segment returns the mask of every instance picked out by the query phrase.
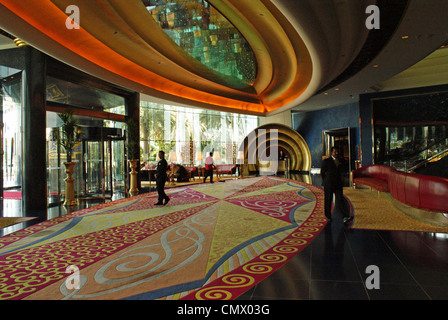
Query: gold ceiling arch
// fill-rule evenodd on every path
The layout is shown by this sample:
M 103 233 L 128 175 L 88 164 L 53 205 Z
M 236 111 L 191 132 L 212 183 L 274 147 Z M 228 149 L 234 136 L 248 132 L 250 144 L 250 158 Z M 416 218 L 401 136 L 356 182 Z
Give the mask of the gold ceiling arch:
M 9 17 L 16 17 L 13 28 L 8 30 L 33 46 L 75 67 L 95 66 L 93 74 L 107 81 L 105 75 L 130 81 L 140 92 L 161 98 L 213 109 L 260 115 L 264 115 L 295 99 L 305 91 L 311 81 L 313 70 L 310 54 L 300 36 L 290 23 L 270 1 L 260 0 L 243 1 L 237 0 L 210 0 L 209 3 L 218 9 L 243 35 L 252 48 L 259 66 L 254 83 L 244 87 L 233 86 L 178 48 L 157 24 L 148 12 L 141 0 L 29 0 L 25 1 L 7 0 L 0 0 Z M 80 15 L 80 29 L 67 29 L 65 25 L 68 15 L 65 11 L 69 5 L 79 6 Z

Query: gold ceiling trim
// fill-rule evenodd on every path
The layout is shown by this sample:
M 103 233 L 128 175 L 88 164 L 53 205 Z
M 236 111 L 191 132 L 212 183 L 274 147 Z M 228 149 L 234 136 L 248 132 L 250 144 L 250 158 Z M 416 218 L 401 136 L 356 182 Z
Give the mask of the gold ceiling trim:
M 264 103 L 268 103 L 280 95 L 291 86 L 298 68 L 297 61 L 298 53 L 295 52 L 288 36 L 283 28 L 268 9 L 261 1 L 248 1 L 226 0 L 235 6 L 244 17 L 249 20 L 253 29 L 257 31 L 259 35 L 266 44 L 273 68 L 272 78 L 268 86 L 260 94 Z
M 193 77 L 195 82 L 202 81 L 208 86 L 214 87 L 217 84 L 232 87 L 230 81 L 223 80 L 223 75 L 219 75 L 213 70 L 209 68 L 180 48 L 176 44 L 161 28 L 144 6 L 141 0 L 121 1 L 123 0 L 109 0 L 110 3 L 133 32 L 148 46 L 155 50 L 160 55 L 156 58 L 160 59 L 160 56 L 170 63 L 171 63 L 190 72 Z M 253 95 L 255 92 L 253 88 L 246 84 L 245 86 L 233 87 L 239 90 L 247 92 Z M 166 72 L 166 66 L 162 66 L 162 72 Z M 178 72 L 178 69 L 171 71 L 172 74 Z M 208 83 L 212 80 L 212 84 Z
M 257 0 L 250 2 L 249 10 L 241 6 L 242 1 L 234 3 L 228 0 L 209 0 L 210 3 L 218 10 L 239 30 L 251 47 L 257 61 L 257 65 L 259 66 L 257 76 L 254 82 L 253 86 L 258 94 L 263 93 L 273 80 L 274 68 L 268 46 L 251 20 L 258 18 L 264 8 L 259 8 L 260 2 Z
M 0 0 L 4 6 L 34 29 L 86 60 L 112 73 L 147 88 L 148 95 L 155 90 L 166 96 L 172 96 L 174 101 L 180 97 L 191 104 L 245 113 L 264 115 L 297 98 L 307 88 L 312 76 L 312 64 L 309 52 L 295 29 L 273 4 L 267 0 L 242 1 L 238 0 L 209 0 L 212 4 L 226 16 L 240 31 L 252 47 L 258 64 L 258 75 L 251 87 L 236 88 L 217 78 L 213 71 L 199 63 L 177 47 L 152 18 L 140 0 L 115 0 L 29 0 L 25 2 L 12 0 Z M 65 28 L 66 15 L 65 10 L 68 5 L 77 5 L 80 9 L 80 30 L 69 30 Z M 24 29 L 24 35 L 18 35 L 33 46 Z M 51 52 L 51 48 L 42 48 L 46 52 Z M 142 26 L 151 26 L 149 31 Z
M 247 85 L 243 91 L 231 86 L 230 82 L 226 82 L 212 70 L 208 68 L 179 48 L 166 34 L 153 19 L 146 9 L 141 0 L 116 1 L 112 0 L 97 1 L 85 0 L 71 1 L 79 7 L 81 18 L 80 24 L 82 28 L 95 38 L 121 56 L 149 71 L 175 83 L 215 95 L 223 96 L 234 99 L 254 103 L 261 103 L 255 96 L 252 88 Z M 50 0 L 63 12 L 67 5 L 67 0 Z
M 311 56 L 303 40 L 291 24 L 270 0 L 253 0 L 249 1 L 233 0 L 210 0 L 209 2 L 224 14 L 244 36 L 252 48 L 260 68 L 254 86 L 262 102 L 266 107 L 267 112 L 272 111 L 294 100 L 304 92 L 310 83 L 312 75 L 312 63 Z

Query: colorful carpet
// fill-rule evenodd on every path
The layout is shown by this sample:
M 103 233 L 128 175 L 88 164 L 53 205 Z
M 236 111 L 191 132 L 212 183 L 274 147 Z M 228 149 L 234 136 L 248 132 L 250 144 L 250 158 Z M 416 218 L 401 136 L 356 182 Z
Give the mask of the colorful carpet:
M 393 200 L 388 193 L 381 193 L 379 199 L 376 191 L 371 192 L 367 189 L 360 189 L 344 188 L 344 194 L 350 204 L 354 217 L 351 228 L 358 229 L 388 230 L 405 231 L 430 232 L 448 233 L 448 228 L 420 221 L 407 214 L 395 206 Z
M 271 274 L 304 248 L 318 235 L 326 223 L 323 213 L 323 193 L 321 189 L 301 182 L 271 177 L 254 178 L 170 189 L 166 192 L 172 198 L 168 205 L 161 207 L 153 206 L 157 197 L 156 193 L 145 194 L 100 205 L 46 221 L 0 238 L 0 299 L 177 299 L 234 299 Z

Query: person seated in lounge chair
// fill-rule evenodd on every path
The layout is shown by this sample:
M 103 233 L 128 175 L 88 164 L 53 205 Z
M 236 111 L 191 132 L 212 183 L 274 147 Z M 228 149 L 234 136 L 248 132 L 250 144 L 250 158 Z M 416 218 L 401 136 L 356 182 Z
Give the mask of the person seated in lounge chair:
M 173 172 L 174 177 L 177 177 L 177 182 L 188 182 L 189 180 L 188 172 L 187 171 L 184 166 L 177 164 L 173 164 L 171 170 L 172 174 Z

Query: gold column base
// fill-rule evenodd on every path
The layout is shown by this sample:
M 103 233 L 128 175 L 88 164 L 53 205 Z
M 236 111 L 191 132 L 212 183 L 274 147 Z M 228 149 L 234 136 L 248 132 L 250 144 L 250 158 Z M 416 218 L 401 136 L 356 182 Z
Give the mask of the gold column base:
M 135 171 L 135 169 L 137 166 L 138 160 L 136 159 L 132 159 L 134 160 L 129 160 L 129 164 L 131 169 L 130 176 L 130 187 L 129 192 L 130 196 L 133 196 L 138 195 L 139 191 L 139 190 L 137 187 L 137 171 Z
M 71 176 L 73 175 L 75 162 L 64 162 L 65 167 L 66 167 L 65 171 L 67 176 L 65 180 L 65 200 L 63 204 L 65 206 L 72 206 L 77 205 L 77 203 L 74 196 L 74 178 Z

